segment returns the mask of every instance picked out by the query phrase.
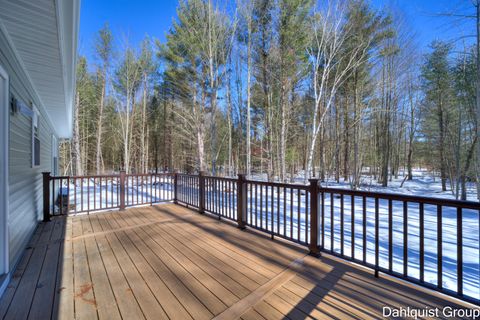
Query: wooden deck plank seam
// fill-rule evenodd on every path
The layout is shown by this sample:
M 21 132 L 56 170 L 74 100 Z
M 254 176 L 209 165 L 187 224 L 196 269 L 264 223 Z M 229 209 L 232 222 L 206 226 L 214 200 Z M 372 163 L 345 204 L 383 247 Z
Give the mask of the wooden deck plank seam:
M 128 229 L 121 231 L 128 239 L 154 272 L 156 273 L 158 277 L 169 291 L 177 300 L 183 307 L 188 314 L 193 318 L 196 318 L 189 311 L 189 307 L 182 303 L 182 297 L 178 297 L 172 290 L 169 284 L 165 282 L 159 274 L 155 270 L 155 268 L 144 254 L 138 247 L 136 243 L 132 238 L 126 231 L 131 231 L 135 233 L 135 235 L 143 244 L 145 246 L 160 260 L 162 264 L 171 274 L 179 283 L 181 283 L 185 290 L 187 290 L 207 311 L 208 309 L 202 301 L 202 299 L 199 299 L 191 290 L 188 285 L 183 282 L 174 271 L 170 269 L 168 265 L 158 256 L 154 250 L 147 245 L 143 238 L 138 235 L 134 229 Z M 115 215 L 115 217 L 113 220 L 118 226 L 122 225 L 117 219 L 123 220 L 123 223 L 127 223 L 123 215 Z
M 115 251 L 112 246 L 111 241 L 108 236 L 106 236 L 104 237 L 109 246 L 111 252 L 119 268 L 122 273 L 122 275 L 126 282 L 132 295 L 137 303 L 138 308 L 139 308 L 143 315 L 144 319 L 146 319 L 145 313 L 140 304 L 138 300 L 126 275 L 125 274 L 124 270 L 121 265 L 116 254 L 115 255 Z M 122 317 L 123 319 L 123 314 Z
M 228 251 L 230 256 L 238 261 L 242 263 L 241 259 L 245 259 L 254 264 L 260 264 L 264 263 L 255 253 L 251 253 L 247 252 L 243 249 L 237 248 L 235 244 L 231 244 L 230 242 L 223 238 L 214 236 L 206 232 L 202 234 L 202 238 L 200 238 L 199 232 L 190 232 L 193 236 L 201 240 L 203 239 L 207 239 L 213 243 L 215 243 L 218 247 Z M 202 231 L 197 225 L 193 225 L 186 223 L 182 225 L 187 233 L 189 230 Z M 269 273 L 274 274 L 278 274 L 278 269 L 273 268 L 273 269 L 269 266 L 263 266 Z M 217 226 L 221 226 L 224 224 L 220 222 L 216 222 Z M 234 229 L 229 231 L 235 231 Z M 220 231 L 224 231 L 223 229 Z
M 153 230 L 161 230 L 165 232 L 164 234 L 158 233 L 163 239 L 168 242 L 175 248 L 177 243 L 181 246 L 185 248 L 187 252 L 190 252 L 201 261 L 203 261 L 203 267 L 196 262 L 196 258 L 195 260 L 191 258 L 192 256 L 188 254 L 183 254 L 183 251 L 179 251 L 189 260 L 207 273 L 211 273 L 207 270 L 205 270 L 208 265 L 215 270 L 215 273 L 220 274 L 227 278 L 228 278 L 239 286 L 240 286 L 246 291 L 250 291 L 243 284 L 239 282 L 230 276 L 229 273 L 226 273 L 213 264 L 212 264 L 206 259 L 187 246 L 179 240 L 174 237 L 164 228 L 160 229 L 155 229 Z M 225 288 L 240 299 L 242 298 L 241 294 L 234 292 L 224 285 Z M 223 281 L 217 281 L 222 285 L 223 285 Z
M 138 238 L 136 242 L 132 236 L 132 235 L 125 233 L 131 242 L 138 252 L 142 255 L 143 259 L 147 262 L 157 275 L 163 282 L 162 276 L 159 274 L 155 265 L 152 265 L 153 261 L 152 261 L 146 256 L 147 252 L 145 252 L 137 246 L 142 245 L 148 250 L 150 254 L 154 255 L 157 261 L 161 263 L 163 268 L 168 272 L 174 282 L 181 284 L 181 289 L 186 290 L 194 299 L 194 301 L 199 303 L 206 310 L 211 314 L 210 312 L 201 299 L 198 298 L 187 285 L 185 285 L 179 275 L 172 271 L 164 261 L 159 258 L 151 248 L 147 246 L 147 245 L 143 239 L 135 233 L 135 231 L 133 229 L 129 231 L 134 232 L 134 237 Z M 171 287 L 171 284 L 164 282 L 167 287 L 171 292 L 183 306 L 189 314 L 193 317 L 194 316 L 189 309 L 188 305 L 186 305 L 181 296 L 179 297 L 176 292 L 175 293 Z
M 115 236 L 115 237 L 126 253 L 131 262 L 138 274 L 145 283 L 152 295 L 155 299 L 166 315 L 168 316 L 168 315 L 164 307 L 161 302 L 155 294 L 155 293 L 152 289 L 149 283 L 140 270 L 139 270 L 137 265 L 130 255 L 129 252 L 119 237 L 120 236 L 116 233 L 115 233 L 111 236 Z M 132 292 L 134 296 L 135 296 L 135 292 Z
M 285 269 L 279 274 L 241 300 L 236 303 L 214 318 L 214 320 L 226 320 L 239 318 L 251 308 L 255 306 L 260 301 L 262 301 L 272 294 L 279 288 L 297 275 L 297 271 L 302 267 L 303 262 L 303 258 L 295 260 Z
M 238 264 L 238 266 L 243 266 L 243 267 L 259 274 L 265 279 L 261 284 L 269 280 L 271 275 L 275 275 L 276 273 L 272 271 L 265 268 L 261 263 L 257 261 L 251 260 L 246 256 L 240 256 L 228 246 L 222 246 L 217 243 L 216 244 L 213 240 L 206 236 L 202 238 L 197 237 L 196 232 L 191 232 L 187 229 L 183 228 L 178 228 L 183 230 L 184 234 L 188 234 L 193 236 L 200 240 L 199 242 L 208 246 L 216 251 L 223 256 L 227 256 Z M 266 272 L 259 272 L 259 268 L 260 269 Z M 253 265 L 251 264 L 255 265 L 255 268 L 249 266 Z
M 246 280 L 253 282 L 255 284 L 255 288 L 263 283 L 258 282 L 247 274 L 245 272 L 244 268 L 239 268 L 237 264 L 233 265 L 221 260 L 210 252 L 209 252 L 207 248 L 201 247 L 197 242 L 192 242 L 191 244 L 196 249 L 189 249 L 194 252 L 195 252 L 200 256 L 202 254 L 206 255 L 205 260 L 210 264 L 218 269 L 218 266 L 222 266 L 222 268 L 228 269 L 232 271 L 237 273 Z M 187 241 L 187 240 L 182 233 L 181 235 L 178 231 L 175 235 L 176 228 L 175 230 L 169 226 L 166 226 L 165 228 L 171 237 L 176 239 L 178 241 Z M 225 273 L 234 280 L 229 273 Z
M 207 306 L 204 302 L 204 304 L 214 315 L 216 311 L 212 308 L 221 309 L 228 307 L 225 301 L 214 292 L 200 280 L 198 274 L 194 274 L 189 268 L 175 258 L 174 255 L 165 248 L 156 240 L 152 237 L 150 233 L 146 232 L 141 228 L 139 229 L 134 229 L 133 232 L 138 232 L 140 230 L 152 241 L 150 247 L 159 258 L 161 258 L 156 250 L 153 250 L 152 245 L 156 247 L 165 253 L 169 257 L 172 264 L 171 267 L 177 266 L 180 267 L 183 272 L 184 276 L 182 282 L 188 287 L 193 284 L 197 286 L 197 290 L 202 290 L 210 293 L 211 305 Z M 190 278 L 194 281 L 190 284 L 184 283 Z M 202 302 L 206 301 L 206 297 L 203 297 Z M 173 273 L 176 271 L 171 269 Z M 196 294 L 194 293 L 196 297 L 198 293 Z M 216 280 L 212 279 L 217 283 Z
M 201 270 L 210 276 L 224 288 L 228 292 L 238 300 L 242 298 L 251 291 L 247 288 L 239 281 L 232 277 L 229 273 L 222 270 L 215 265 L 208 262 L 207 257 L 203 257 L 192 250 L 182 242 L 173 237 L 163 228 L 162 231 L 161 237 L 179 252 L 194 265 L 200 270 Z M 185 250 L 180 249 L 185 247 Z
M 34 253 L 35 249 L 29 245 L 25 250 L 32 250 L 32 252 L 25 267 L 21 277 L 15 289 L 8 306 L 5 311 L 4 317 L 7 317 L 11 309 L 12 304 L 18 296 L 18 290 L 22 284 L 24 279 L 23 274 L 28 268 L 31 263 L 31 259 Z M 50 228 L 45 231 L 49 232 L 48 238 L 50 238 L 53 231 L 53 227 L 50 223 L 50 225 L 43 224 L 43 227 L 41 231 L 38 235 L 38 239 L 42 238 L 45 228 L 49 226 Z M 35 289 L 38 285 L 38 281 L 40 277 L 41 273 L 41 269 L 45 261 L 45 258 L 47 251 L 46 247 L 42 259 L 42 264 L 40 270 L 39 270 L 35 280 Z M 28 317 L 32 303 L 28 304 L 28 310 L 26 316 Z M 35 295 L 36 288 L 32 295 L 32 302 Z M 30 242 L 35 238 L 35 231 Z

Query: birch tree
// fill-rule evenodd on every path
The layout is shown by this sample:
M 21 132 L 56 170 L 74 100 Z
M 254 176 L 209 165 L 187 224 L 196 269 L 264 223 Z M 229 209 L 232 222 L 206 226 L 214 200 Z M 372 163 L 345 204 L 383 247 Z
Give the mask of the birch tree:
M 238 1 L 237 4 L 240 8 L 240 14 L 242 26 L 239 37 L 241 42 L 245 43 L 246 47 L 246 61 L 247 65 L 246 84 L 246 134 L 245 132 L 246 140 L 246 174 L 249 178 L 251 174 L 251 94 L 252 72 L 252 48 L 253 42 L 252 38 L 254 33 L 253 27 L 254 29 L 253 17 L 256 0 L 247 0 L 245 1 Z
M 118 102 L 118 109 L 121 127 L 121 133 L 123 145 L 123 166 L 127 173 L 130 173 L 132 165 L 131 160 L 132 135 L 133 117 L 135 105 L 135 98 L 141 79 L 141 74 L 137 58 L 135 52 L 127 45 L 124 50 L 123 57 L 115 73 L 116 78 L 115 81 L 114 86 L 119 95 Z
M 311 26 L 312 38 L 307 50 L 311 72 L 311 84 L 314 94 L 314 102 L 311 111 L 312 122 L 310 126 L 309 141 L 310 139 L 307 155 L 307 161 L 305 173 L 305 181 L 314 173 L 313 162 L 316 144 L 327 114 L 330 109 L 335 102 L 336 95 L 339 88 L 355 67 L 363 62 L 366 57 L 368 46 L 363 45 L 353 49 L 350 55 L 342 55 L 342 49 L 349 37 L 351 37 L 354 31 L 349 26 L 345 24 L 344 15 L 346 10 L 344 3 L 334 0 L 330 0 L 323 6 L 319 6 L 315 7 L 315 13 L 311 20 Z
M 141 51 L 138 63 L 139 63 L 139 72 L 141 73 L 142 91 L 142 100 L 141 123 L 140 148 L 141 157 L 140 164 L 142 173 L 146 173 L 149 163 L 148 154 L 149 156 L 149 147 L 148 145 L 150 132 L 147 126 L 148 122 L 147 105 L 148 102 L 152 75 L 155 71 L 156 67 L 152 59 L 152 55 L 153 55 L 151 47 L 150 38 L 143 39 L 141 46 Z

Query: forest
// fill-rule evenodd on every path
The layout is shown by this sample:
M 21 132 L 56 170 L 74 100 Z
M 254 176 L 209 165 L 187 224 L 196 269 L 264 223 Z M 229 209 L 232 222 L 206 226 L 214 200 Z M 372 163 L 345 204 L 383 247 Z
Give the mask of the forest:
M 94 44 L 95 58 L 78 57 L 73 138 L 61 144 L 62 173 L 72 175 L 103 174 L 125 170 L 129 173 L 177 171 L 190 173 L 204 171 L 212 175 L 229 176 L 244 173 L 251 178 L 263 178 L 269 181 L 306 182 L 311 177 L 318 177 L 323 181 L 343 182 L 353 189 L 363 188 L 365 176 L 371 178 L 380 186 L 387 187 L 393 179 L 412 180 L 417 169 L 425 170 L 441 184 L 441 189 L 458 199 L 467 199 L 468 185 L 474 185 L 479 194 L 480 170 L 477 89 L 478 65 L 478 41 L 433 41 L 426 52 L 420 52 L 416 35 L 401 9 L 386 6 L 379 10 L 366 0 L 240 0 L 236 1 L 180 0 L 165 42 L 146 36 L 139 46 L 131 45 L 123 35 L 113 34 L 107 22 L 98 32 Z

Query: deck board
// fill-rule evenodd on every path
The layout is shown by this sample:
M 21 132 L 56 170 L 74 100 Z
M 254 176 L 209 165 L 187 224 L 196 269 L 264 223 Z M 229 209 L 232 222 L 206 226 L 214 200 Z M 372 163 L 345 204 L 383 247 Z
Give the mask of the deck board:
M 39 225 L 15 272 L 12 280 L 0 302 L 0 319 L 205 319 L 233 317 L 244 319 L 293 319 L 316 318 L 366 319 L 381 318 L 383 306 L 418 308 L 452 306 L 470 306 L 452 298 L 384 276 L 375 279 L 373 272 L 326 255 L 316 258 L 308 256 L 305 248 L 279 240 L 272 241 L 269 236 L 252 230 L 241 231 L 233 225 L 173 204 L 66 217 L 56 217 L 50 222 Z

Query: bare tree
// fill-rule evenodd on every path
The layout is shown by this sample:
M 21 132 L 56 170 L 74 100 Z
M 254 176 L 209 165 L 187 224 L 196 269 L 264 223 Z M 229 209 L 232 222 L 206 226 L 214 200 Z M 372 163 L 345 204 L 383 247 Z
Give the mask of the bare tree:
M 341 85 L 356 65 L 363 63 L 366 56 L 368 46 L 359 46 L 355 49 L 353 49 L 350 55 L 342 55 L 342 48 L 348 38 L 354 31 L 345 26 L 344 18 L 345 6 L 343 2 L 335 0 L 331 0 L 323 7 L 317 7 L 311 22 L 312 41 L 307 50 L 312 74 L 311 78 L 314 95 L 314 103 L 311 113 L 312 119 L 310 133 L 310 141 L 307 154 L 307 162 L 305 174 L 305 181 L 313 174 L 313 161 L 317 139 L 324 123 L 327 113 L 335 102 L 336 93 Z

